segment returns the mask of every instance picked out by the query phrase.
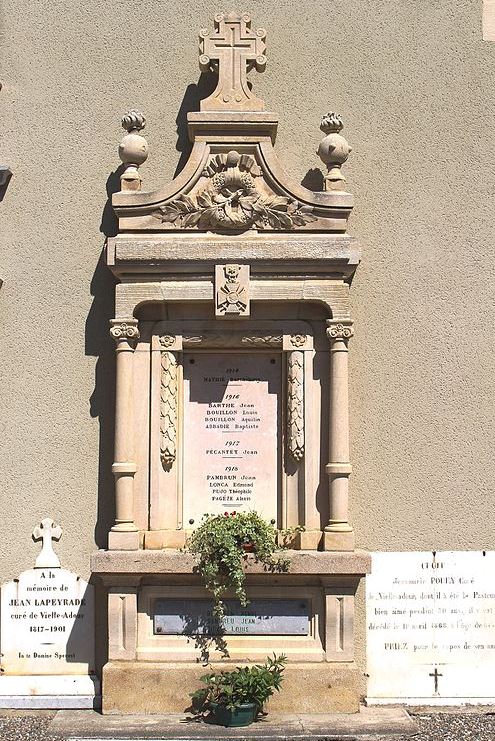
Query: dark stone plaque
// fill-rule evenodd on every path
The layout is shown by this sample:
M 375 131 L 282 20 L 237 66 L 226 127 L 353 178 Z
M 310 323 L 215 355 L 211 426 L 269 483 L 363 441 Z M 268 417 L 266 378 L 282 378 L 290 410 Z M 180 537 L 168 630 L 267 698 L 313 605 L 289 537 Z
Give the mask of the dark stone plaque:
M 246 607 L 242 607 L 238 601 L 230 600 L 225 601 L 227 613 L 221 622 L 213 615 L 213 601 L 206 599 L 157 599 L 154 604 L 153 622 L 155 635 L 236 635 L 240 634 L 253 635 L 309 635 L 309 602 L 305 599 L 254 599 Z

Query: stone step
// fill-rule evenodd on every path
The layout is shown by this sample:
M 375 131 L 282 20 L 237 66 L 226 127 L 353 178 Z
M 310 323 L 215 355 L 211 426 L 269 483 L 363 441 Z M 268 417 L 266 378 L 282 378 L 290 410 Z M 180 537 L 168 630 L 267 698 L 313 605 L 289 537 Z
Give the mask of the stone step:
M 282 715 L 271 713 L 265 718 L 245 728 L 230 729 L 195 720 L 179 714 L 162 716 L 144 715 L 102 715 L 98 712 L 85 710 L 62 710 L 57 712 L 50 725 L 49 730 L 69 741 L 144 741 L 197 741 L 212 739 L 226 741 L 294 741 L 381 741 L 414 735 L 418 732 L 417 724 L 403 707 L 362 707 L 361 712 L 354 714 Z

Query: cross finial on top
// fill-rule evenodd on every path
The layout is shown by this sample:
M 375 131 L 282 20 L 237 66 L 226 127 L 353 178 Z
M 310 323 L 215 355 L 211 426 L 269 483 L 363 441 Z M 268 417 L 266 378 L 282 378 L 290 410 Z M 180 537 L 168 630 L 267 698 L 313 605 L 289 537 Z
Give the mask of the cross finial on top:
M 249 88 L 247 81 L 247 73 L 254 68 L 261 73 L 265 69 L 266 31 L 262 28 L 251 30 L 251 19 L 248 14 L 216 14 L 215 19 L 215 31 L 211 33 L 206 29 L 200 30 L 200 55 L 199 60 L 201 72 L 212 71 L 218 72 L 218 82 L 216 90 L 207 98 L 200 102 L 201 111 L 229 111 L 236 110 L 255 111 L 264 110 L 264 101 L 256 97 Z
M 46 518 L 41 521 L 40 525 L 34 528 L 32 535 L 35 541 L 42 539 L 42 549 L 37 558 L 35 564 L 35 568 L 57 568 L 61 566 L 60 561 L 53 549 L 52 540 L 59 540 L 62 534 L 62 530 L 60 526 L 56 525 L 51 518 Z

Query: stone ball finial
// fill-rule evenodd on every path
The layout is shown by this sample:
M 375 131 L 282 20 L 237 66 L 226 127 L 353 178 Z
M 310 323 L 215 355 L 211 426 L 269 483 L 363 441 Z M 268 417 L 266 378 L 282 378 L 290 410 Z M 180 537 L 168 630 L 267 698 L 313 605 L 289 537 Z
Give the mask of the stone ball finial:
M 139 166 L 145 162 L 148 156 L 149 150 L 147 140 L 139 133 L 145 126 L 146 120 L 144 115 L 140 112 L 135 110 L 131 110 L 122 117 L 122 127 L 128 132 L 123 138 L 119 146 L 119 156 L 125 167 L 125 169 L 121 177 L 121 186 L 122 190 L 139 190 L 141 187 L 141 177 L 138 171 Z
M 347 159 L 352 149 L 344 137 L 340 133 L 343 127 L 343 122 L 341 116 L 333 112 L 329 112 L 322 117 L 320 125 L 320 129 L 326 134 L 325 138 L 320 142 L 317 153 L 327 167 L 328 172 L 325 178 L 325 190 L 342 190 L 342 186 L 346 180 L 340 169 Z
M 138 132 L 145 128 L 146 123 L 146 119 L 143 113 L 139 111 L 132 109 L 122 117 L 121 123 L 123 128 L 128 132 L 136 131 Z

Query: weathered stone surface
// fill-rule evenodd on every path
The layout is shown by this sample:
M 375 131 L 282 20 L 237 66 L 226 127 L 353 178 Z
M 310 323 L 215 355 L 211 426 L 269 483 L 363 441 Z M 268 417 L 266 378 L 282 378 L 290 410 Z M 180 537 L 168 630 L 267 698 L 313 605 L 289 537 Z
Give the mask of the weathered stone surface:
M 401 708 L 369 708 L 361 705 L 358 713 L 349 714 L 331 713 L 322 710 L 315 714 L 300 713 L 296 707 L 289 713 L 270 712 L 263 721 L 242 729 L 242 738 L 288 741 L 296 736 L 299 741 L 311 741 L 317 738 L 338 738 L 341 734 L 344 739 L 363 736 L 367 739 L 412 735 L 417 733 L 417 723 Z M 66 737 L 73 736 L 98 739 L 129 738 L 158 739 L 240 739 L 240 730 L 202 723 L 192 725 L 184 722 L 184 714 L 151 715 L 144 719 L 142 715 L 126 715 L 124 727 L 119 715 L 103 715 L 99 713 L 75 711 L 59 711 L 50 724 L 50 732 Z
M 328 271 L 328 260 L 332 260 L 337 270 L 347 276 L 354 272 L 360 260 L 360 250 L 356 239 L 346 235 L 317 234 L 305 235 L 270 235 L 269 239 L 264 234 L 254 234 L 244 235 L 235 242 L 228 238 L 213 234 L 207 238 L 202 235 L 181 235 L 179 239 L 176 234 L 164 235 L 145 236 L 137 235 L 133 239 L 126 235 L 120 235 L 109 239 L 107 243 L 107 260 L 110 267 L 117 272 L 125 269 L 125 264 L 129 262 L 129 270 L 136 269 L 136 262 L 167 260 L 186 262 L 201 261 L 236 260 L 240 255 L 251 262 L 270 261 L 277 260 L 277 271 L 284 261 L 292 261 L 296 264 L 307 262 L 320 263 L 322 270 Z
M 159 713 L 184 712 L 190 703 L 189 694 L 199 686 L 198 678 L 206 672 L 202 664 L 180 663 L 126 662 L 110 662 L 103 669 L 103 714 Z M 286 666 L 283 691 L 271 699 L 268 706 L 270 711 L 289 714 L 296 708 L 303 713 L 333 712 L 338 713 L 357 713 L 359 709 L 358 672 L 347 664 L 299 663 Z M 232 669 L 232 664 L 215 664 L 215 670 Z

